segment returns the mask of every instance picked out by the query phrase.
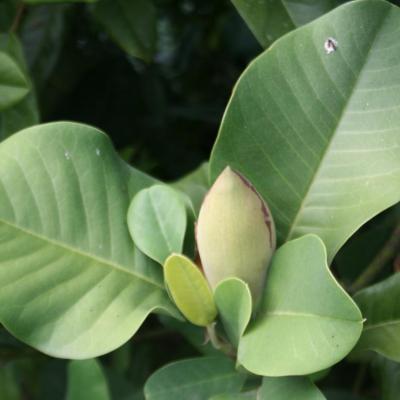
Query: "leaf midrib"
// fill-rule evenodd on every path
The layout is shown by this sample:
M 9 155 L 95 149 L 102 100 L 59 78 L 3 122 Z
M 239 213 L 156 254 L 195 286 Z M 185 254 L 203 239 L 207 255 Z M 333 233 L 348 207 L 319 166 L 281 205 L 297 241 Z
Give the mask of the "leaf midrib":
M 376 329 L 387 327 L 393 325 L 399 325 L 399 329 L 400 327 L 400 319 L 393 319 L 395 320 L 390 320 L 377 323 L 368 325 L 364 328 L 364 332 L 371 330 Z
M 10 227 L 25 234 L 41 240 L 48 243 L 48 244 L 62 248 L 62 249 L 97 262 L 96 265 L 100 265 L 107 266 L 127 275 L 132 276 L 156 287 L 164 290 L 163 286 L 134 271 L 125 268 L 109 260 L 87 252 L 81 249 L 76 248 L 56 240 L 47 237 L 38 233 L 17 225 L 9 221 L 7 221 L 0 217 L 0 223 L 1 223 Z
M 285 238 L 284 241 L 285 242 L 291 239 L 299 218 L 300 218 L 314 183 L 318 178 L 319 174 L 324 163 L 323 162 L 331 147 L 335 137 L 336 137 L 338 129 L 342 121 L 343 117 L 354 94 L 354 92 L 359 82 L 363 70 L 369 59 L 371 51 L 374 46 L 379 33 L 380 32 L 385 21 L 392 10 L 392 8 L 388 7 L 385 14 L 382 18 L 375 32 L 373 40 L 371 40 L 367 53 L 355 79 L 354 80 L 352 87 L 337 120 L 335 128 L 333 130 L 325 150 L 322 155 L 314 174 L 310 180 L 302 201 Z
M 264 314 L 267 316 L 278 316 L 285 317 L 306 318 L 319 318 L 333 320 L 337 320 L 350 322 L 355 323 L 361 323 L 362 325 L 363 320 L 361 319 L 357 319 L 357 320 L 339 317 L 334 317 L 326 315 L 315 314 L 302 312 L 288 311 L 268 311 Z

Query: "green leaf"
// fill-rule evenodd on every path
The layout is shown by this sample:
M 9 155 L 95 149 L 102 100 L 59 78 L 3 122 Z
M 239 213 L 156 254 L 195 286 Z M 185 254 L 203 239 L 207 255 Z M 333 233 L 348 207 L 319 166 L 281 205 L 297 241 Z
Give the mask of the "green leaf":
M 389 360 L 382 357 L 376 357 L 373 363 L 373 369 L 380 386 L 381 390 L 380 396 L 380 400 L 398 400 L 400 391 L 400 364 Z
M 268 207 L 246 178 L 238 174 L 228 166 L 223 171 L 209 191 L 201 207 L 196 227 L 196 243 L 205 275 L 213 288 L 223 279 L 231 277 L 238 277 L 248 284 L 253 297 L 254 304 L 258 304 L 264 286 L 267 269 L 275 248 L 275 229 L 273 220 Z
M 132 336 L 152 310 L 163 309 L 176 314 L 164 289 L 160 267 L 134 247 L 126 225 L 125 218 L 130 199 L 140 190 L 151 185 L 153 180 L 124 163 L 115 152 L 108 137 L 96 129 L 82 124 L 62 122 L 36 126 L 17 133 L 0 144 L 0 322 L 16 337 L 47 354 L 64 358 L 90 358 L 110 351 L 120 346 Z
M 376 0 L 362 0 L 343 5 L 313 22 L 288 34 L 254 61 L 239 79 L 226 111 L 211 159 L 211 176 L 214 180 L 227 164 L 239 171 L 250 180 L 269 205 L 277 227 L 278 239 L 281 243 L 308 233 L 318 234 L 324 240 L 330 261 L 350 235 L 369 219 L 400 200 L 400 159 L 398 155 L 400 144 L 400 92 L 398 88 L 400 73 L 400 52 L 396 52 L 400 19 L 400 10 L 387 2 Z M 334 38 L 338 43 L 336 51 L 328 55 L 325 48 L 327 38 Z
M 182 252 L 187 222 L 185 205 L 180 196 L 175 190 L 163 185 L 156 185 L 140 191 L 133 199 L 128 211 L 128 227 L 133 240 L 138 247 L 149 257 L 163 265 L 169 254 Z
M 264 379 L 257 398 L 260 400 L 287 400 L 291 399 L 302 400 L 324 400 L 325 398 L 315 385 L 306 377 L 285 377 L 273 378 L 269 377 Z
M 68 386 L 66 400 L 111 400 L 106 379 L 100 363 L 95 359 L 88 359 L 90 360 L 76 361 L 70 361 L 68 368 Z
M 180 190 L 186 194 L 190 199 L 192 203 L 194 211 L 197 217 L 204 198 L 209 188 L 209 176 L 208 178 L 209 168 L 208 163 L 203 163 L 195 170 L 172 184 L 172 186 Z
M 21 45 L 18 38 L 12 34 L 0 34 L 0 50 L 5 52 L 17 63 L 24 74 L 29 86 L 29 93 L 23 99 L 13 106 L 3 110 L 0 114 L 0 140 L 4 139 L 10 135 L 22 129 L 39 123 L 39 116 L 36 98 L 32 88 Z
M 247 23 L 250 29 L 263 47 L 268 47 L 272 42 L 288 32 L 319 17 L 332 9 L 340 2 L 335 0 L 281 0 L 273 2 L 269 0 L 232 0 L 239 13 Z
M 29 84 L 24 74 L 18 65 L 9 55 L 2 51 L 0 51 L 0 111 L 12 106 L 22 100 L 29 92 Z
M 252 313 L 252 300 L 250 291 L 248 285 L 238 278 L 229 278 L 219 283 L 215 290 L 214 295 L 215 302 L 224 327 L 229 339 L 234 346 L 237 347 L 240 339 L 244 332 L 250 320 Z
M 224 394 L 213 396 L 208 400 L 257 400 L 257 393 L 254 391 L 250 392 L 241 393 L 233 394 Z
M 236 393 L 240 391 L 244 383 L 245 376 L 237 372 L 233 361 L 227 358 L 217 357 L 203 357 L 178 361 L 168 365 L 155 372 L 148 380 L 145 385 L 144 389 L 146 400 L 181 400 L 194 399 L 194 393 L 196 400 L 208 400 L 211 396 L 223 393 Z
M 255 374 L 268 376 L 301 375 L 310 374 L 329 367 L 344 358 L 355 345 L 360 336 L 362 328 L 362 316 L 356 305 L 335 280 L 326 263 L 326 251 L 322 241 L 316 235 L 308 235 L 284 244 L 275 254 L 269 272 L 260 312 L 254 324 L 250 326 L 240 341 L 238 355 L 239 360 L 244 367 Z
M 400 309 L 398 301 L 400 294 L 400 274 L 396 274 L 383 281 L 358 292 L 354 297 L 364 316 L 366 321 L 360 340 L 354 350 L 354 355 L 366 350 L 372 350 L 381 354 L 393 360 L 400 362 Z
M 171 254 L 166 261 L 164 265 L 164 275 L 166 284 L 173 299 L 178 308 L 187 319 L 194 324 L 200 326 L 207 326 L 213 322 L 216 317 L 217 312 L 213 297 L 213 294 L 208 283 L 199 268 L 189 259 L 183 255 L 175 254 Z
M 155 51 L 156 45 L 156 25 L 157 21 L 155 8 L 152 0 L 100 0 L 93 8 L 94 15 L 109 33 L 120 47 L 130 55 L 140 58 L 147 62 L 151 60 Z

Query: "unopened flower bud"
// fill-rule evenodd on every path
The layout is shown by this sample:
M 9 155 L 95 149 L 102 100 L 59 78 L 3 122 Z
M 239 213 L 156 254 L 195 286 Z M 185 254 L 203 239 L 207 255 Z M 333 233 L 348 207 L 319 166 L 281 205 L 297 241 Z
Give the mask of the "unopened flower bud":
M 200 211 L 196 231 L 197 245 L 205 275 L 213 288 L 222 280 L 229 277 L 237 277 L 248 283 L 255 303 L 259 300 L 263 289 L 267 268 L 275 248 L 276 242 L 275 228 L 271 214 L 266 204 L 249 182 L 241 175 L 233 171 L 230 167 L 226 167 L 217 179 L 205 198 Z

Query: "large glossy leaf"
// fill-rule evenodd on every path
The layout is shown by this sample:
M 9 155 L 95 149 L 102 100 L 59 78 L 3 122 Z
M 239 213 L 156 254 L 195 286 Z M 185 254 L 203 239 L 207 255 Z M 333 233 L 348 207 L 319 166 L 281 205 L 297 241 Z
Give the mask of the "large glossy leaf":
M 0 111 L 10 107 L 23 99 L 29 93 L 29 84 L 24 74 L 18 64 L 6 53 L 0 50 Z
M 128 224 L 129 230 L 133 239 L 136 244 L 146 255 L 162 264 L 170 254 L 182 252 L 187 221 L 186 216 L 185 205 L 178 193 L 171 188 L 161 185 L 155 185 L 149 188 L 141 190 L 134 198 L 131 203 L 128 212 Z
M 264 0 L 231 0 L 262 46 L 267 47 L 276 39 L 288 32 L 326 13 L 341 2 L 338 0 L 280 0 L 276 1 Z
M 0 34 L 0 49 L 8 54 L 18 65 L 24 74 L 29 86 L 29 93 L 23 99 L 13 106 L 6 109 L 0 112 L 0 140 L 4 139 L 13 133 L 29 126 L 37 124 L 39 120 L 38 110 L 36 98 L 34 94 L 25 62 L 23 52 L 18 38 L 12 34 Z
M 325 248 L 321 240 L 316 235 L 307 235 L 284 244 L 275 254 L 269 272 L 261 308 L 256 320 L 249 328 L 240 341 L 238 354 L 239 360 L 244 367 L 254 373 L 267 376 L 302 375 L 313 373 L 329 367 L 344 358 L 354 346 L 359 338 L 362 328 L 362 319 L 360 311 L 352 300 L 335 280 L 327 265 Z
M 398 273 L 387 279 L 363 290 L 357 293 L 354 298 L 361 310 L 366 321 L 360 340 L 354 350 L 354 354 L 367 350 L 373 350 L 389 358 L 400 362 L 400 309 L 398 300 L 400 296 L 400 274 Z
M 307 233 L 317 233 L 327 246 L 329 261 L 353 232 L 367 220 L 400 200 L 400 160 L 398 156 L 400 145 L 400 94 L 398 90 L 400 71 L 400 54 L 397 50 L 400 9 L 386 2 L 377 0 L 362 0 L 344 5 L 313 22 L 283 37 L 251 64 L 239 80 L 229 103 L 211 158 L 211 173 L 214 180 L 227 164 L 236 169 L 249 179 L 270 206 L 277 227 L 279 242 L 283 242 Z M 336 51 L 327 54 L 325 47 L 330 37 L 337 41 Z
M 202 358 L 188 359 L 172 363 L 155 372 L 147 381 L 144 389 L 146 400 L 185 400 L 189 399 L 194 400 L 207 400 L 214 395 L 226 393 L 236 393 L 240 391 L 243 385 L 246 376 L 235 371 L 235 365 L 233 361 L 227 358 L 219 357 L 204 357 Z
M 42 351 L 54 356 L 69 358 L 89 358 L 115 349 L 129 339 L 152 309 L 163 308 L 173 311 L 163 286 L 161 269 L 134 247 L 126 225 L 125 218 L 130 199 L 139 190 L 153 183 L 152 179 L 128 166 L 119 159 L 106 135 L 95 129 L 84 125 L 64 122 L 41 125 L 23 130 L 0 144 L 0 321 L 15 336 Z
M 68 368 L 68 386 L 66 400 L 109 400 L 111 399 L 106 379 L 100 363 L 95 359 L 88 359 L 90 360 L 76 361 L 70 361 Z
M 155 50 L 156 44 L 156 10 L 152 0 L 101 0 L 94 6 L 94 14 L 98 20 L 102 23 L 109 33 L 119 45 L 123 49 L 130 55 L 141 58 L 146 61 L 150 61 Z
M 211 289 L 201 270 L 191 260 L 184 256 L 179 254 L 172 254 L 166 261 L 164 265 L 164 272 L 165 282 L 174 301 L 178 308 L 189 321 L 196 325 L 203 326 L 207 326 L 213 322 L 217 314 L 217 310 L 214 301 Z
M 264 378 L 263 382 L 258 394 L 258 400 L 287 400 L 291 399 L 302 400 L 324 400 L 325 398 L 315 385 L 306 377 L 281 377 L 277 378 Z
M 237 347 L 240 339 L 244 332 L 250 320 L 252 313 L 252 299 L 250 290 L 247 284 L 238 278 L 229 278 L 219 283 L 215 289 L 214 296 L 215 302 L 224 327 L 229 339 L 234 346 Z

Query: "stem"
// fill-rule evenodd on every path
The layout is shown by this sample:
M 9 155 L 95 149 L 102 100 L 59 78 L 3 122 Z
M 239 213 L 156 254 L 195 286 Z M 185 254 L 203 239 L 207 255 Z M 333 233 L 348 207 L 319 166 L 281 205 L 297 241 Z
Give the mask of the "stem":
M 373 281 L 376 276 L 382 269 L 388 261 L 395 257 L 400 250 L 400 223 L 398 223 L 389 239 L 381 250 L 363 272 L 356 280 L 353 284 L 350 289 L 351 292 L 355 292 L 363 288 Z
M 15 18 L 10 29 L 11 34 L 12 33 L 16 33 L 20 24 L 22 16 L 24 12 L 25 8 L 25 4 L 21 2 L 18 5 Z
M 214 322 L 206 327 L 208 337 L 211 343 L 215 349 L 219 350 L 229 357 L 234 358 L 236 357 L 236 353 L 233 347 L 228 343 L 221 340 L 218 336 L 215 329 L 216 323 Z

